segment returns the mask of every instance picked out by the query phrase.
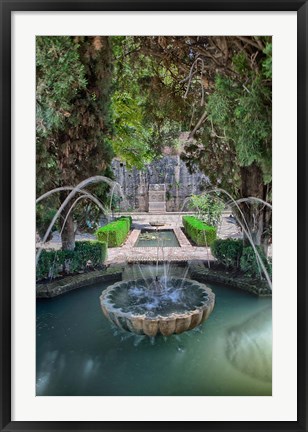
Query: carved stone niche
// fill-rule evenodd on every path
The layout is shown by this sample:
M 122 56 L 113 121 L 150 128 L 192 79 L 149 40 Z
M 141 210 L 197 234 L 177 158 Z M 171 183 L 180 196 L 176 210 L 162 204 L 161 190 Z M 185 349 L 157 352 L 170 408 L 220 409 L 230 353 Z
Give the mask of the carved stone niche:
M 149 212 L 165 212 L 166 210 L 166 201 L 165 184 L 150 184 L 149 187 Z

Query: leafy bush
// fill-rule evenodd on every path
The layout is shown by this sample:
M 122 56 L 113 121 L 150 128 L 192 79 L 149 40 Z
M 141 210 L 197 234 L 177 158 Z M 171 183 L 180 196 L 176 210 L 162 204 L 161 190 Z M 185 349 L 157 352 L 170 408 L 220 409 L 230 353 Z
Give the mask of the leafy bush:
M 93 266 L 99 265 L 106 260 L 107 256 L 107 245 L 105 242 L 101 242 L 93 240 L 94 241 L 77 241 L 75 245 L 75 250 L 78 254 L 78 257 L 81 262 L 85 262 L 89 260 L 91 261 Z
M 206 225 L 206 224 L 197 218 L 193 216 L 183 216 L 182 219 L 185 231 L 190 238 L 199 246 L 210 246 L 216 238 L 217 229 L 215 227 Z
M 131 217 L 122 217 L 117 220 L 110 223 L 98 229 L 96 232 L 97 239 L 102 242 L 106 242 L 109 247 L 116 247 L 121 245 L 125 240 L 129 232 L 131 225 Z
M 242 240 L 232 239 L 217 239 L 212 243 L 211 247 L 211 251 L 213 255 L 218 261 L 218 262 L 222 264 L 228 268 L 240 268 L 240 261 L 243 249 L 243 244 Z
M 197 217 L 208 225 L 211 226 L 216 226 L 219 224 L 224 206 L 223 202 L 219 198 L 206 194 L 208 195 L 191 195 L 191 206 L 193 209 L 197 209 Z
M 252 246 L 248 246 L 243 249 L 242 256 L 240 260 L 240 269 L 248 275 L 251 276 L 260 277 L 263 273 L 259 262 L 257 258 L 254 250 Z M 270 276 L 272 272 L 271 263 L 267 259 L 264 252 L 260 246 L 256 246 L 256 248 L 264 265 Z M 261 269 L 261 274 L 259 273 Z
M 49 278 L 54 278 L 62 274 L 72 274 L 78 271 L 84 271 L 87 267 L 87 262 L 91 260 L 91 266 L 95 267 L 100 265 L 105 261 L 107 254 L 107 245 L 108 244 L 96 241 L 81 241 L 76 243 L 74 251 L 65 250 L 67 251 L 58 250 L 60 251 L 52 250 L 50 251 L 42 250 L 36 269 L 36 279 L 39 280 Z
M 228 268 L 239 269 L 247 275 L 254 277 L 260 277 L 263 272 L 252 246 L 243 247 L 242 240 L 229 239 L 223 240 L 218 238 L 211 246 L 211 251 L 214 257 L 222 264 Z M 270 276 L 271 276 L 271 262 L 266 257 L 263 250 L 260 246 L 256 246 L 256 248 L 264 265 Z

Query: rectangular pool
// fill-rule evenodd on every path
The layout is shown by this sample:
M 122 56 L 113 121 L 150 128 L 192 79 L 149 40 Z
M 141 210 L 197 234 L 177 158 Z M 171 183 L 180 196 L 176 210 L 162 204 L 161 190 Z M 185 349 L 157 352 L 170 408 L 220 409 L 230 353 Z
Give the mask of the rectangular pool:
M 134 246 L 135 247 L 158 247 L 156 246 L 165 247 L 181 247 L 174 232 L 171 228 L 170 230 L 142 230 Z

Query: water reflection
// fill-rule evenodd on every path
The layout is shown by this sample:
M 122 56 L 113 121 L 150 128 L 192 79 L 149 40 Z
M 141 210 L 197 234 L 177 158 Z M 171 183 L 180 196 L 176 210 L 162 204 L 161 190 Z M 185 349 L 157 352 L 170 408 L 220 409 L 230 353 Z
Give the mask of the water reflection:
M 239 325 L 231 327 L 227 332 L 226 343 L 226 355 L 228 359 L 234 367 L 243 373 L 263 381 L 271 382 L 272 376 L 272 366 L 271 313 L 270 307 L 268 307 L 244 321 Z

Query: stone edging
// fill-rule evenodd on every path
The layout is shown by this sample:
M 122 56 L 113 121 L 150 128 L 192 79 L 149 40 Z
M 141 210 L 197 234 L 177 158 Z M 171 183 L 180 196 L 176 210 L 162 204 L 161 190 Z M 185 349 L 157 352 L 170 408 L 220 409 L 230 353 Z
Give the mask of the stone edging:
M 53 281 L 49 283 L 41 284 L 36 284 L 36 298 L 51 298 L 79 288 L 88 286 L 98 282 L 107 281 L 118 281 L 122 280 L 122 270 L 119 269 L 119 267 L 111 267 L 106 269 L 94 271 L 77 275 L 69 276 L 62 279 Z
M 199 263 L 190 263 L 190 271 L 189 271 L 191 278 L 204 283 L 207 281 L 209 282 L 218 283 L 246 291 L 255 295 L 265 297 L 272 297 L 272 292 L 265 282 L 238 276 L 236 278 L 221 271 L 205 267 L 203 263 L 197 262 Z
M 36 298 L 51 298 L 79 288 L 89 286 L 95 283 L 106 281 L 118 281 L 122 280 L 122 273 L 123 269 L 119 266 L 113 266 L 106 269 L 65 277 L 65 278 L 48 283 L 36 285 Z M 272 297 L 272 293 L 265 282 L 261 281 L 252 280 L 242 277 L 232 277 L 218 270 L 208 268 L 200 261 L 187 261 L 190 267 L 189 273 L 191 278 L 197 281 L 205 283 L 208 282 L 218 283 L 246 291 L 258 296 Z

